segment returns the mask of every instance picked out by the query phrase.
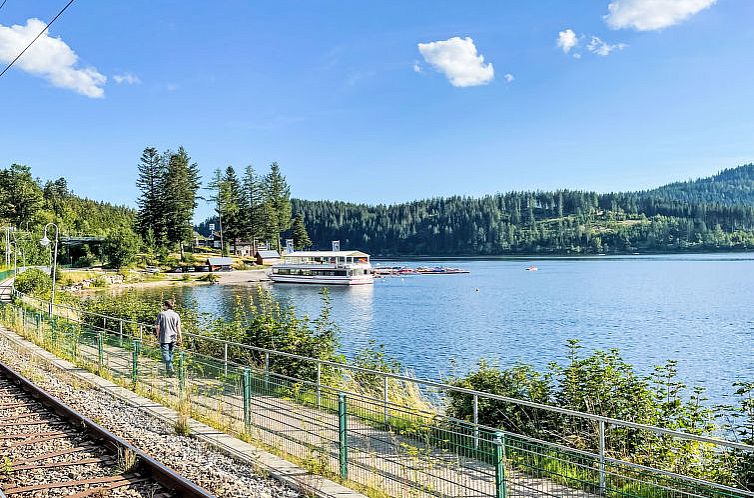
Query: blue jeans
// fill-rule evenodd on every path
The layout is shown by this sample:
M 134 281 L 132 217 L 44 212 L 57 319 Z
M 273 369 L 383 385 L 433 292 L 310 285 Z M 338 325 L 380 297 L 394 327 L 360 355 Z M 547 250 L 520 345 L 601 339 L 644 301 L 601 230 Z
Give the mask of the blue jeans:
M 160 346 L 163 360 L 165 364 L 167 373 L 168 375 L 172 375 L 174 373 L 173 362 L 174 351 L 175 345 L 175 341 L 170 343 L 161 343 Z

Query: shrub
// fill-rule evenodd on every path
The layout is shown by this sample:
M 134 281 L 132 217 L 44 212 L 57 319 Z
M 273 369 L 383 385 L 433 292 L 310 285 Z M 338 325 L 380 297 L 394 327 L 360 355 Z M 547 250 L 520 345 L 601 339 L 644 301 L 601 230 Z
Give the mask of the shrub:
M 47 273 L 35 268 L 31 268 L 20 274 L 15 280 L 14 287 L 20 292 L 34 296 L 44 295 L 50 292 L 52 287 L 52 279 Z

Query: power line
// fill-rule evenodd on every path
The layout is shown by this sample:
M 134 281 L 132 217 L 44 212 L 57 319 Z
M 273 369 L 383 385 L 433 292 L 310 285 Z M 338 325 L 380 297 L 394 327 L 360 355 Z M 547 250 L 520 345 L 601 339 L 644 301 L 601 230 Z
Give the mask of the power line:
M 46 26 L 24 49 L 18 56 L 5 67 L 1 73 L 0 71 L 0 77 L 2 77 L 7 71 L 31 46 L 63 13 L 73 2 L 75 0 L 70 0 L 58 13 Z M 3 6 L 4 5 L 7 0 L 3 1 Z
M 2 9 L 5 4 L 6 4 L 7 0 L 3 0 L 2 4 L 0 4 L 0 9 Z

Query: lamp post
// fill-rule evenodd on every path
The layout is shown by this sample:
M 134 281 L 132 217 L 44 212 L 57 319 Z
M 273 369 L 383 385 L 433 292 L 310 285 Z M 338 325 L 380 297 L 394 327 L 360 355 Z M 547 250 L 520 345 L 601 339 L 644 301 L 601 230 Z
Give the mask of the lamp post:
M 55 230 L 54 249 L 51 249 L 51 253 L 54 253 L 51 271 L 52 283 L 51 298 L 49 306 L 49 316 L 52 318 L 55 293 L 56 266 L 57 258 L 59 231 L 58 226 L 54 223 L 50 222 L 44 226 L 44 235 L 40 242 L 42 246 L 46 247 L 50 245 L 51 241 L 47 235 L 47 231 L 50 226 L 54 226 Z

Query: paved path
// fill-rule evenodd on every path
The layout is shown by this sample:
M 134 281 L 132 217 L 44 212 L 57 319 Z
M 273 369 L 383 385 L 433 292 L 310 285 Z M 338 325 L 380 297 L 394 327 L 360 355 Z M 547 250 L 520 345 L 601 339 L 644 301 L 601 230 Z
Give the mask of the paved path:
M 381 420 L 384 408 L 381 403 L 349 397 L 348 433 L 348 478 L 358 484 L 383 491 L 387 497 L 495 497 L 495 472 L 492 466 L 475 457 L 473 437 L 457 434 L 455 439 L 464 438 L 460 445 L 469 449 L 466 457 L 441 448 L 425 434 L 414 437 L 401 436 L 368 419 Z M 227 432 L 238 434 L 248 433 L 253 441 L 260 442 L 279 453 L 285 453 L 313 472 L 339 473 L 338 446 L 338 416 L 336 412 L 298 403 L 290 399 L 262 394 L 263 374 L 256 378 L 255 391 L 251 399 L 251 425 L 247 431 L 243 424 L 244 408 L 240 385 L 234 380 L 223 382 L 208 373 L 217 370 L 217 365 L 202 364 L 197 358 L 188 363 L 187 386 L 192 406 L 207 421 Z M 587 498 L 596 498 L 596 495 L 567 487 L 548 479 L 534 477 L 506 468 L 507 497 L 536 497 L 541 496 Z M 179 380 L 164 377 L 164 368 L 159 360 L 142 355 L 139 362 L 140 389 L 152 398 L 175 404 L 180 398 Z M 132 352 L 118 346 L 116 334 L 114 344 L 104 345 L 104 361 L 113 377 L 128 380 L 132 372 Z M 98 357 L 97 345 L 82 345 L 78 349 L 78 356 L 96 365 Z M 322 406 L 336 406 L 337 394 L 322 390 Z
M 379 427 L 377 423 L 350 414 L 347 418 L 348 432 L 348 478 L 357 483 L 382 490 L 389 496 L 436 497 L 495 497 L 495 472 L 492 466 L 470 456 L 461 456 L 414 438 L 405 437 Z M 311 470 L 324 469 L 334 473 L 339 473 L 338 448 L 338 416 L 335 412 L 301 404 L 289 399 L 255 393 L 251 396 L 251 438 L 295 457 Z M 187 383 L 192 405 L 208 419 L 225 430 L 238 434 L 245 432 L 243 421 L 243 400 L 240 386 L 231 381 L 225 383 L 200 373 L 208 367 L 196 361 L 188 366 Z M 597 496 L 569 488 L 547 479 L 526 476 L 507 468 L 508 497 L 555 496 L 559 497 L 592 498 Z M 180 395 L 178 379 L 164 377 L 164 368 L 159 361 L 142 356 L 139 365 L 140 378 L 149 394 L 176 402 Z M 131 378 L 131 351 L 109 345 L 104 347 L 109 369 L 118 377 Z M 370 413 L 382 416 L 383 404 L 373 401 L 361 401 L 351 398 L 349 413 Z M 322 391 L 323 404 L 336 405 L 337 394 Z M 83 346 L 80 352 L 87 358 L 97 359 L 97 349 Z M 473 438 L 464 435 L 463 447 L 473 448 Z M 264 381 L 259 376 L 259 388 Z

